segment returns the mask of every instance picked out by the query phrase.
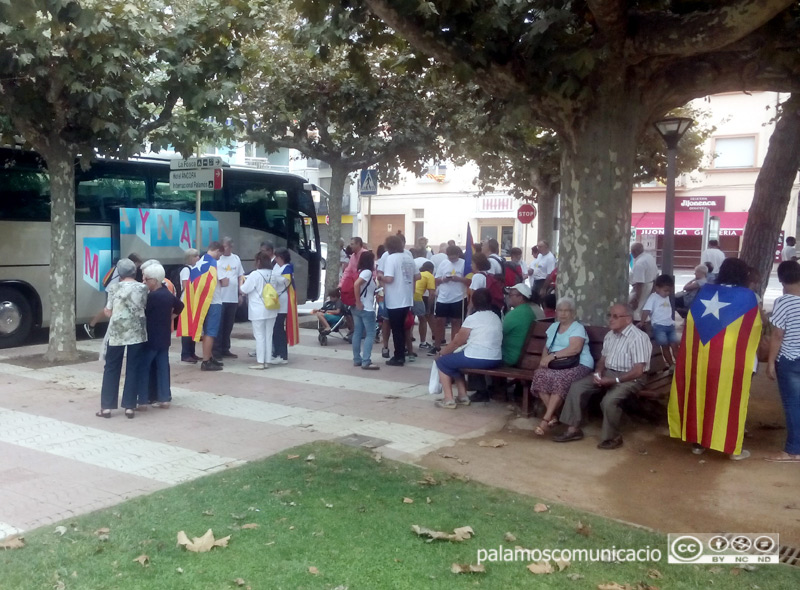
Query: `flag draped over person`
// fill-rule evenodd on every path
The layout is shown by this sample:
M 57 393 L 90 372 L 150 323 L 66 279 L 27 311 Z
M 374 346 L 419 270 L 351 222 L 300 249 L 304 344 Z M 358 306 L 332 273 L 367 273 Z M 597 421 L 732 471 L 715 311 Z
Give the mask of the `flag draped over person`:
M 293 346 L 299 344 L 299 329 L 297 307 L 297 297 L 294 280 L 294 275 L 293 264 L 290 263 L 285 266 L 282 276 L 288 280 L 287 287 L 286 287 L 288 298 L 287 317 L 286 322 L 287 342 L 289 346 Z
M 191 337 L 196 342 L 201 340 L 203 330 L 202 329 L 214 292 L 217 286 L 217 260 L 207 252 L 190 270 L 188 285 L 184 308 L 179 317 L 177 333 L 178 337 L 186 336 Z
M 466 249 L 464 253 L 464 258 L 465 262 L 464 267 L 464 275 L 465 277 L 469 275 L 473 272 L 472 267 L 473 245 L 473 239 L 469 222 L 467 225 L 466 242 Z
M 697 295 L 688 315 L 678 355 L 668 408 L 670 436 L 729 454 L 740 455 L 757 346 L 761 336 L 762 321 L 755 293 L 748 288 L 708 284 Z

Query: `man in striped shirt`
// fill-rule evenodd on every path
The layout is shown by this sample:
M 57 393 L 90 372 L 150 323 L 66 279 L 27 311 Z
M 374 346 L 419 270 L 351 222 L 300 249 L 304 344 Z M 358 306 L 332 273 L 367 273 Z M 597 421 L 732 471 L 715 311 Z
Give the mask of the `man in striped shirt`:
M 620 404 L 623 400 L 643 387 L 643 375 L 648 370 L 652 347 L 649 336 L 632 324 L 632 310 L 628 305 L 616 304 L 609 309 L 608 320 L 610 331 L 605 335 L 601 359 L 597 363 L 594 374 L 573 383 L 570 388 L 559 420 L 568 426 L 568 430 L 552 439 L 556 442 L 568 442 L 582 439 L 584 435 L 580 427 L 584 411 L 591 397 L 597 393 L 605 392 L 601 404 L 603 422 L 599 449 L 609 450 L 619 448 L 623 443 L 619 427 L 623 413 Z

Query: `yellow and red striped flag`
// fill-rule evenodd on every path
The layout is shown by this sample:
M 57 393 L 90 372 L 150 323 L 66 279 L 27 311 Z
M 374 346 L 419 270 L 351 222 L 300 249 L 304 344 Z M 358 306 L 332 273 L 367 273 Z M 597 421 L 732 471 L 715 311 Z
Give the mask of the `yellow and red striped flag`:
M 288 282 L 286 288 L 288 300 L 286 326 L 287 342 L 290 347 L 299 344 L 299 323 L 297 309 L 297 296 L 294 282 L 293 269 L 293 265 L 290 263 L 284 267 L 282 276 L 286 278 Z
M 754 292 L 748 288 L 719 285 L 706 285 L 700 291 L 690 309 L 678 355 L 668 408 L 670 436 L 729 454 L 739 454 L 741 449 L 753 370 L 762 324 L 757 300 Z
M 207 253 L 199 259 L 195 266 L 191 268 L 186 295 L 184 308 L 179 317 L 177 333 L 177 337 L 188 336 L 195 341 L 201 341 L 203 324 L 209 308 L 213 294 L 217 286 L 217 276 L 216 259 Z

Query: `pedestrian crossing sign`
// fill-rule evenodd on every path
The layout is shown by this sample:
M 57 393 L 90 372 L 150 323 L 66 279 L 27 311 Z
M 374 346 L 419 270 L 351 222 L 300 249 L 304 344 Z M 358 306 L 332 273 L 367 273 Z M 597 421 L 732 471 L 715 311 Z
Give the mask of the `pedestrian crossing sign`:
M 361 170 L 359 186 L 359 195 L 377 195 L 377 169 L 369 169 L 367 170 Z

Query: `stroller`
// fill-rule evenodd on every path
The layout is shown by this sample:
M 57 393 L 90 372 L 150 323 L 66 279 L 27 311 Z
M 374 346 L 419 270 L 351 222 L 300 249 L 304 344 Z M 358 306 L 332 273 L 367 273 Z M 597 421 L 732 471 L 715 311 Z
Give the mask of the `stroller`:
M 344 306 L 344 312 L 334 324 L 330 328 L 330 332 L 326 333 L 318 321 L 318 331 L 319 329 L 318 341 L 321 346 L 327 346 L 328 342 L 327 343 L 328 336 L 335 335 L 348 343 L 350 341 L 346 335 L 342 334 L 341 329 L 346 327 L 346 316 L 351 315 L 350 312 L 349 306 Z
M 327 343 L 328 336 L 335 335 L 348 343 L 352 342 L 350 335 L 343 335 L 341 329 L 347 327 L 346 317 L 352 315 L 351 313 L 350 306 L 344 305 L 344 312 L 340 318 L 332 325 L 329 333 L 324 332 L 321 325 L 318 324 L 318 328 L 319 332 L 318 339 L 320 346 L 327 346 L 328 342 Z M 380 331 L 380 323 L 377 323 L 374 337 L 377 343 L 379 341 Z

